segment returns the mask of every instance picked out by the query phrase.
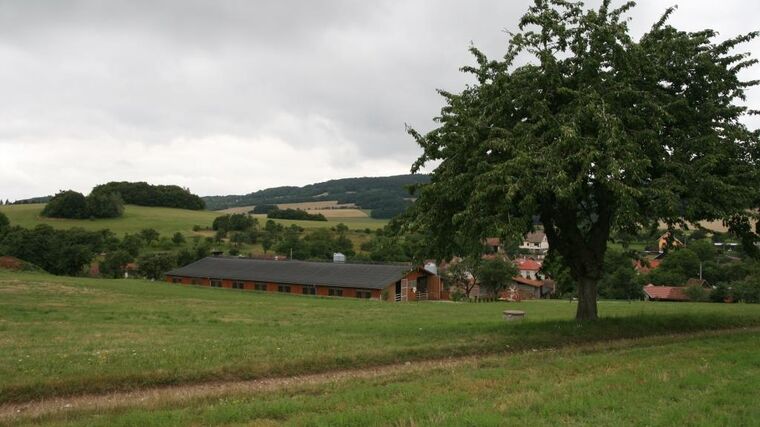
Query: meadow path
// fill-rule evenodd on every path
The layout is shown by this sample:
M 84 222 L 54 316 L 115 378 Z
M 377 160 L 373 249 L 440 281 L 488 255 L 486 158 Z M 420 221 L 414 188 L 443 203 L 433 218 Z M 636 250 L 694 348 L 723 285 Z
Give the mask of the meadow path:
M 417 361 L 378 366 L 370 368 L 350 369 L 286 377 L 265 378 L 253 380 L 241 381 L 212 382 L 148 388 L 129 391 L 59 397 L 27 402 L 0 405 L 0 424 L 21 419 L 29 420 L 48 415 L 66 412 L 103 411 L 129 407 L 158 408 L 199 399 L 209 399 L 238 394 L 255 394 L 303 386 L 398 375 L 415 372 L 459 368 L 465 366 L 476 368 L 480 359 L 487 357 L 501 356 L 508 357 L 515 352 L 492 354 Z M 722 335 L 753 332 L 760 332 L 760 327 L 719 330 L 695 333 L 663 335 L 633 339 L 624 339 L 560 348 L 546 348 L 529 350 L 529 352 L 546 353 L 554 352 L 581 353 L 613 350 L 631 347 L 653 346 L 671 343 L 675 340 L 684 340 Z

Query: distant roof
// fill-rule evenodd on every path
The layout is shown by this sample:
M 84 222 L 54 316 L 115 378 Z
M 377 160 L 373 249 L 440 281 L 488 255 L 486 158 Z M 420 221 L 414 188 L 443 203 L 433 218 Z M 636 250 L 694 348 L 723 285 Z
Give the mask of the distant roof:
M 486 238 L 486 245 L 490 247 L 494 247 L 499 246 L 501 245 L 501 241 L 500 238 L 496 237 L 488 237 L 490 238 Z
M 294 261 L 280 261 L 220 256 L 218 257 L 207 257 L 186 266 L 169 271 L 166 275 L 171 276 L 224 279 L 291 284 L 302 284 L 371 289 L 382 289 L 399 280 L 414 268 L 409 264 L 364 264 Z
M 521 276 L 516 276 L 512 278 L 512 282 L 513 281 L 517 283 L 534 287 L 540 288 L 544 286 L 544 282 L 541 280 L 535 280 L 524 278 Z
M 535 271 L 539 271 L 543 265 L 541 263 L 531 259 L 523 258 L 524 259 L 519 259 L 515 261 L 516 265 L 519 270 Z
M 686 287 L 693 286 L 709 287 L 709 282 L 705 279 L 693 278 L 689 278 L 686 283 Z
M 525 241 L 533 243 L 542 243 L 545 237 L 545 233 L 541 231 L 534 231 L 536 232 L 531 232 L 526 235 L 524 239 Z
M 656 286 L 649 284 L 643 288 L 644 291 L 650 299 L 657 300 L 680 301 L 690 301 L 684 291 L 685 287 Z
M 634 269 L 641 273 L 647 273 L 659 267 L 662 261 L 661 259 L 650 259 L 648 260 L 638 260 L 634 262 Z

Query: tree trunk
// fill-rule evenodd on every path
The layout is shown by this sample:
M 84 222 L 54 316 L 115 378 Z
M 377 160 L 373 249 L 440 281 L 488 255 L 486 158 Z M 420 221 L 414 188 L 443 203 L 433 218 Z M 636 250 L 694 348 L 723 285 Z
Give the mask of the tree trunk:
M 597 303 L 597 287 L 598 279 L 588 278 L 589 277 L 577 280 L 578 288 L 578 305 L 576 315 L 576 320 L 579 321 L 595 320 L 598 318 Z

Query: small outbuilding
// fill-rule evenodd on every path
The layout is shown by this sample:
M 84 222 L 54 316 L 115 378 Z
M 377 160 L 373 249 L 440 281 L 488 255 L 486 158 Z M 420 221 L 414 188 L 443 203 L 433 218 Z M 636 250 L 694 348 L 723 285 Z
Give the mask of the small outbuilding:
M 649 284 L 643 287 L 643 291 L 645 295 L 645 299 L 649 301 L 690 301 L 690 299 L 685 292 L 686 287 L 662 286 L 656 286 L 652 284 Z

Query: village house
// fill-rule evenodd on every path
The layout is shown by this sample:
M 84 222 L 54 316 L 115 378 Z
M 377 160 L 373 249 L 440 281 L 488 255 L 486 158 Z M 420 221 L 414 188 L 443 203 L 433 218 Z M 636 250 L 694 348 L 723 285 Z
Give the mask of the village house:
M 527 279 L 536 280 L 541 280 L 544 278 L 540 271 L 542 264 L 541 262 L 528 258 L 515 259 L 514 263 L 517 268 L 519 276 Z
M 555 284 L 553 280 L 547 279 L 538 279 L 540 280 L 531 279 L 520 276 L 514 276 L 511 280 L 508 286 L 500 294 L 500 299 L 510 301 L 516 301 L 528 299 L 537 299 L 550 297 L 555 291 Z
M 657 243 L 659 252 L 664 253 L 667 249 L 684 247 L 683 242 L 673 236 L 671 232 L 666 232 L 659 237 Z
M 535 231 L 525 235 L 523 241 L 519 246 L 520 250 L 533 255 L 539 259 L 543 259 L 549 251 L 549 245 L 547 237 L 543 231 Z
M 449 297 L 442 289 L 440 277 L 424 268 L 414 267 L 409 264 L 358 264 L 338 262 L 314 262 L 287 260 L 284 261 L 220 256 L 211 256 L 166 273 L 166 280 L 171 283 L 235 289 L 322 296 L 360 298 L 393 301 L 436 300 Z

